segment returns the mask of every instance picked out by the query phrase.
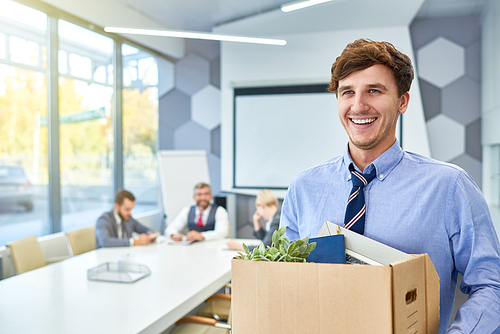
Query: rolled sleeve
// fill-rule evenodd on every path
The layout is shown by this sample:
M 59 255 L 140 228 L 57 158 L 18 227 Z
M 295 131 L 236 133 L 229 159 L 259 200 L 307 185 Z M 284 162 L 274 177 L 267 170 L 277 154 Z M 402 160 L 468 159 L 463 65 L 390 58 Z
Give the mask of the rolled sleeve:
M 460 307 L 454 320 L 449 328 L 448 333 L 500 333 L 500 248 L 497 236 L 493 226 L 487 205 L 478 189 L 467 174 L 463 174 L 458 177 L 450 205 L 450 231 L 456 269 L 464 276 L 460 288 L 462 292 L 469 295 L 469 299 Z
M 165 231 L 165 235 L 168 237 L 172 235 L 180 233 L 186 226 L 187 224 L 188 216 L 190 208 L 191 207 L 184 207 L 179 213 L 172 222 L 173 223 L 168 224 L 168 225 Z

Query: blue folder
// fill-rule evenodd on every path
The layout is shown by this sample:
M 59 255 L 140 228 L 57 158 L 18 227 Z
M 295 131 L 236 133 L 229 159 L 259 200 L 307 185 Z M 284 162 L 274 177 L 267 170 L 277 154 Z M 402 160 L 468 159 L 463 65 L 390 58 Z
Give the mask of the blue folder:
M 340 234 L 336 235 L 332 235 L 317 237 L 309 238 L 309 243 L 316 242 L 316 247 L 309 255 L 307 262 L 322 263 L 337 263 L 346 264 L 345 243 L 344 235 Z

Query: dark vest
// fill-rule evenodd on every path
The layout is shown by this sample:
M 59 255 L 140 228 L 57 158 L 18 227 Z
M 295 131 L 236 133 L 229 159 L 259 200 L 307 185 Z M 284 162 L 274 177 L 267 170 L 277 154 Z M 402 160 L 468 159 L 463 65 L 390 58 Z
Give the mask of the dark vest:
M 212 204 L 211 209 L 209 213 L 207 223 L 201 229 L 197 224 L 196 226 L 195 217 L 196 219 L 195 214 L 196 206 L 192 206 L 189 212 L 188 217 L 188 229 L 189 231 L 194 230 L 201 232 L 213 230 L 215 229 L 215 214 L 218 207 L 218 205 L 214 204 Z

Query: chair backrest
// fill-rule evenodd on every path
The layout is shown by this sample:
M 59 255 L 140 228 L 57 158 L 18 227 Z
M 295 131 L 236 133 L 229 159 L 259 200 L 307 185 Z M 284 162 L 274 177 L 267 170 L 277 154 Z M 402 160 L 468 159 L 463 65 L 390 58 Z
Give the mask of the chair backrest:
M 22 273 L 45 266 L 47 262 L 44 254 L 40 245 L 39 244 L 35 235 L 7 244 L 10 250 L 12 259 L 16 268 L 16 271 L 21 274 Z
M 37 239 L 48 262 L 50 262 L 49 259 L 51 258 L 70 257 L 70 251 L 68 243 L 67 238 L 64 232 L 60 232 L 58 233 L 51 234 L 44 236 L 38 237 Z
M 86 252 L 96 249 L 95 225 L 92 226 L 76 230 L 66 232 L 67 237 L 70 243 L 73 255 L 79 255 Z

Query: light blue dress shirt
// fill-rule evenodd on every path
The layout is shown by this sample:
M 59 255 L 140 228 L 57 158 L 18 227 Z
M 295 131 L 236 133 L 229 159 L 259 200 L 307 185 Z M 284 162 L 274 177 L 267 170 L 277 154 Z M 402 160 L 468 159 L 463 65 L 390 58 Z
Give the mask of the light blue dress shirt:
M 470 176 L 457 166 L 441 162 L 402 150 L 397 140 L 394 145 L 364 169 L 365 174 L 376 168 L 377 176 L 365 189 L 366 216 L 365 225 L 365 236 L 410 254 L 428 253 L 440 278 L 440 333 L 500 333 L 500 248 L 487 205 L 481 192 Z M 286 236 L 291 240 L 316 236 L 323 224 L 327 220 L 342 226 L 348 197 L 352 186 L 348 166 L 352 161 L 347 148 L 344 154 L 302 172 L 293 179 L 288 189 L 283 205 L 280 226 L 287 226 Z M 453 307 L 458 272 L 463 273 L 463 280 L 460 287 L 461 291 L 469 295 L 469 299 L 459 310 L 453 323 L 448 327 Z

